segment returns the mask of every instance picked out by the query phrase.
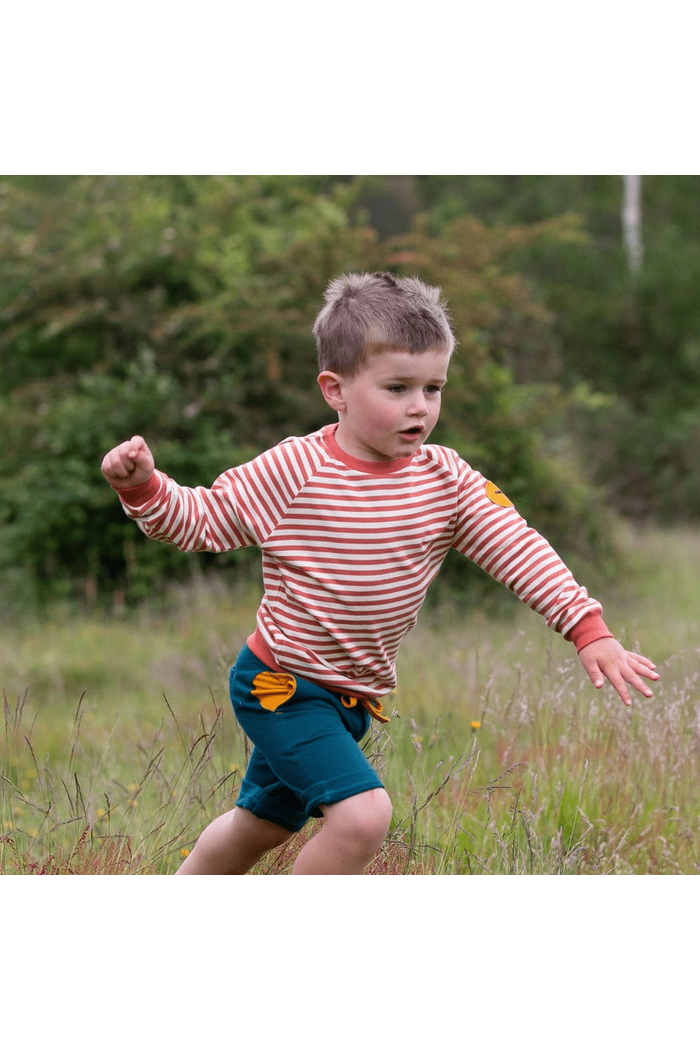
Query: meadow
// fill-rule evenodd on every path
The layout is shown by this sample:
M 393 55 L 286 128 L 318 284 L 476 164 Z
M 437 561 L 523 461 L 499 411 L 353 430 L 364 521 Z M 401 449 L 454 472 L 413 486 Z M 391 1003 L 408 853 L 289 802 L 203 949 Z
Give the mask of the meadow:
M 595 691 L 570 647 L 508 595 L 498 616 L 445 602 L 430 606 L 404 645 L 399 664 L 399 688 L 384 704 L 393 716 L 387 727 L 375 724 L 364 746 L 394 801 L 394 819 L 387 841 L 367 872 L 376 875 L 576 875 L 693 874 L 699 872 L 700 796 L 700 606 L 695 569 L 700 563 L 700 536 L 692 530 L 634 529 L 624 535 L 623 556 L 612 579 L 581 570 L 577 574 L 603 602 L 606 621 L 629 649 L 638 648 L 656 662 L 662 677 L 652 701 L 636 696 L 632 710 L 626 709 L 610 687 Z M 228 667 L 255 620 L 256 588 L 231 587 L 219 579 L 195 581 L 133 611 L 100 614 L 58 605 L 39 617 L 1 610 L 0 679 L 4 703 L 4 729 L 0 742 L 0 874 L 168 874 L 174 872 L 208 821 L 234 805 L 249 747 L 231 714 L 227 693 Z M 287 874 L 301 843 L 315 828 L 313 820 L 288 846 L 262 860 L 256 874 Z

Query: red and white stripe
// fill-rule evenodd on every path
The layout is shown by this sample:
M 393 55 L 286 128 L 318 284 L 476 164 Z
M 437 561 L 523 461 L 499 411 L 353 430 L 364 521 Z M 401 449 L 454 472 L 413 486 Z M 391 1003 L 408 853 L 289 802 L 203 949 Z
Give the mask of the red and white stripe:
M 332 424 L 304 438 L 290 438 L 250 462 L 226 471 L 210 488 L 183 488 L 158 470 L 147 484 L 119 493 L 126 511 L 148 536 L 174 544 L 184 550 L 218 552 L 256 545 L 262 550 L 264 590 L 252 644 L 259 656 L 286 670 L 338 690 L 377 698 L 396 686 L 395 663 L 400 643 L 414 624 L 428 588 L 451 546 L 459 550 L 541 615 L 553 629 L 565 635 L 586 616 L 602 612 L 543 537 L 530 527 L 514 508 L 497 505 L 487 495 L 486 480 L 452 450 L 433 445 L 423 446 L 414 456 L 390 463 L 366 464 L 339 449 Z

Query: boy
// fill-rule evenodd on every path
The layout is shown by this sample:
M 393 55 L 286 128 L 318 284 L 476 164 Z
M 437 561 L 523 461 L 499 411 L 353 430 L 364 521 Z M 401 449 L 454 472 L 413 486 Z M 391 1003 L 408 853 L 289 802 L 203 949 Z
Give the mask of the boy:
M 394 689 L 396 655 L 450 546 L 456 548 L 509 588 L 577 647 L 582 662 L 596 688 L 609 679 L 626 705 L 631 704 L 627 683 L 649 698 L 653 694 L 642 678 L 659 678 L 648 658 L 625 651 L 604 625 L 600 607 L 575 580 L 548 543 L 525 523 L 504 494 L 448 448 L 425 444 L 439 417 L 441 395 L 455 341 L 440 291 L 419 281 L 378 274 L 350 274 L 331 282 L 313 331 L 318 343 L 321 392 L 339 421 L 303 438 L 289 438 L 257 458 L 222 474 L 210 489 L 181 487 L 157 470 L 145 440 L 137 436 L 113 449 L 103 459 L 102 470 L 127 512 L 147 535 L 187 550 L 221 551 L 255 544 L 262 549 L 264 590 L 254 630 L 230 674 L 231 700 L 240 725 L 255 745 L 235 809 L 209 824 L 179 871 L 183 874 L 244 874 L 271 848 L 284 842 L 312 816 L 324 816 L 320 830 L 299 852 L 294 874 L 360 874 L 378 851 L 389 828 L 392 803 L 359 745 L 373 717 L 386 722 L 380 698 Z

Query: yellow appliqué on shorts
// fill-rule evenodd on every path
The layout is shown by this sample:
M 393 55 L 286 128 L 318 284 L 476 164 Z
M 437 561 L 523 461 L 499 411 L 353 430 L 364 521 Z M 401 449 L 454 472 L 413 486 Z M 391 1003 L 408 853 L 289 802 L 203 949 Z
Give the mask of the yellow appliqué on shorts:
M 264 671 L 255 676 L 253 683 L 252 695 L 257 697 L 261 706 L 266 710 L 274 711 L 292 697 L 297 687 L 296 679 L 291 675 L 284 673 L 277 673 L 269 671 Z
M 486 485 L 486 493 L 489 499 L 494 503 L 502 507 L 512 507 L 513 505 L 511 500 L 492 482 L 488 481 Z

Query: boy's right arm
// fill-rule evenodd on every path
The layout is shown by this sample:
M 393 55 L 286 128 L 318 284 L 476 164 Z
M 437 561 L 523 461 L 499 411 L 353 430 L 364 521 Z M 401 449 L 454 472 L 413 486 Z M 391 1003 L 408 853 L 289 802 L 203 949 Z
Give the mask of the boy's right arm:
M 101 467 L 104 477 L 117 494 L 128 517 L 135 521 L 144 534 L 152 539 L 172 544 L 184 551 L 226 551 L 259 544 L 256 517 L 250 518 L 240 511 L 233 469 L 220 476 L 210 489 L 181 486 L 162 472 L 155 469 L 154 460 L 146 441 L 137 435 L 112 449 L 104 456 Z M 245 498 L 240 504 L 247 506 Z
M 142 437 L 137 435 L 115 447 L 107 453 L 103 459 L 101 467 L 104 477 L 114 489 L 121 489 L 135 486 L 149 481 L 154 471 L 154 460 L 148 445 Z

